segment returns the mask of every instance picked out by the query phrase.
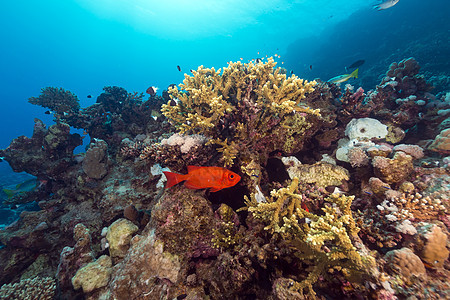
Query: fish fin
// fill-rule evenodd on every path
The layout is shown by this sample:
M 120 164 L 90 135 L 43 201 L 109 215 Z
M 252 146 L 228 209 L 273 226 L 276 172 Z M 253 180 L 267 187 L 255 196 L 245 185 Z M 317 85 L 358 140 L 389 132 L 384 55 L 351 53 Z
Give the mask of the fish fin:
M 197 166 L 189 165 L 191 166 L 187 166 L 188 173 L 190 173 L 192 171 L 202 168 L 201 166 Z
M 359 67 L 358 69 L 357 67 L 357 69 L 353 71 L 350 75 L 351 77 L 358 78 Z
M 201 189 L 204 187 L 200 187 L 195 185 L 188 181 L 185 181 L 184 186 L 189 189 Z
M 9 199 L 13 197 L 16 191 L 15 190 L 7 189 L 3 189 L 3 192 L 7 195 L 8 199 Z
M 163 172 L 167 179 L 167 182 L 165 187 L 166 189 L 171 187 L 185 180 L 185 175 L 165 171 Z
M 210 192 L 216 192 L 220 190 L 222 190 L 222 188 L 218 188 L 214 187 L 210 189 Z

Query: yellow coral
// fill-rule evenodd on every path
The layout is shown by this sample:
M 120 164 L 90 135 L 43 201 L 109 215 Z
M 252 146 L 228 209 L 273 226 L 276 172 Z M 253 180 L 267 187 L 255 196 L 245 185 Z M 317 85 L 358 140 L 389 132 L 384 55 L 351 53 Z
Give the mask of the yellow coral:
M 302 195 L 296 194 L 299 182 L 298 178 L 294 178 L 288 187 L 271 191 L 271 197 L 265 202 L 258 203 L 252 194 L 252 200 L 246 199 L 247 205 L 251 205 L 248 209 L 257 218 L 261 219 L 268 225 L 264 228 L 274 234 L 279 233 L 283 239 L 294 247 L 296 256 L 302 260 L 312 261 L 313 269 L 302 282 L 291 281 L 291 289 L 303 294 L 303 290 L 307 290 L 310 296 L 314 298 L 315 294 L 312 287 L 319 277 L 329 270 L 341 270 L 345 276 L 350 276 L 362 268 L 362 257 L 353 245 L 351 238 L 356 238 L 359 229 L 353 219 L 350 207 L 354 197 L 341 194 L 332 194 L 325 200 L 330 204 L 322 208 L 323 215 L 312 214 L 301 208 Z M 310 219 L 309 223 L 300 220 L 305 218 Z
M 301 106 L 301 101 L 306 95 L 314 90 L 315 81 L 309 82 L 299 78 L 294 75 L 288 78 L 277 67 L 272 57 L 265 62 L 251 62 L 244 64 L 240 62 L 230 62 L 226 68 L 217 70 L 200 66 L 197 70 L 192 72 L 193 76 L 186 75 L 182 84 L 177 87 L 169 89 L 170 97 L 177 100 L 177 104 L 173 106 L 173 100 L 162 106 L 162 112 L 181 133 L 199 133 L 211 139 L 210 143 L 219 145 L 218 151 L 222 153 L 222 160 L 226 166 L 231 165 L 238 154 L 249 156 L 249 152 L 262 160 L 266 159 L 270 152 L 278 149 L 286 151 L 294 151 L 296 146 L 301 145 L 301 138 L 307 129 L 311 126 L 309 118 L 320 118 L 320 111 Z M 259 151 L 255 148 L 256 144 L 260 146 Z

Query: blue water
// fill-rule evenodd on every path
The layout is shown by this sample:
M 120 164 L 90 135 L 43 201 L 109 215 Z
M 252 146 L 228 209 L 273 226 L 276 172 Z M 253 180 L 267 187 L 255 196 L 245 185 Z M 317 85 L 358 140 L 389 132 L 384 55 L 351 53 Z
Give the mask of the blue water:
M 206 1 L 82 0 L 50 1 L 23 0 L 19 1 L 3 1 L 0 11 L 0 99 L 2 107 L 0 111 L 0 147 L 5 149 L 14 138 L 21 135 L 31 136 L 35 116 L 48 125 L 52 123 L 52 116 L 44 114 L 45 109 L 28 103 L 27 98 L 39 95 L 41 88 L 49 86 L 62 87 L 78 95 L 82 107 L 93 104 L 104 86 L 119 85 L 129 91 L 143 92 L 152 85 L 165 89 L 171 83 L 181 83 L 185 74 L 201 65 L 218 68 L 225 66 L 227 62 L 276 55 L 280 55 L 279 64 L 305 79 L 320 78 L 324 80 L 346 72 L 344 67 L 359 59 L 367 61 L 360 69 L 360 78 L 350 83 L 368 88 L 375 87 L 391 62 L 414 56 L 429 74 L 449 76 L 450 66 L 449 23 L 450 0 L 400 0 L 396 6 L 383 11 L 372 10 L 373 2 L 365 0 L 328 1 L 322 0 L 287 1 L 265 1 L 211 0 Z M 0 169 L 3 186 L 18 184 L 23 178 L 14 174 L 3 161 Z

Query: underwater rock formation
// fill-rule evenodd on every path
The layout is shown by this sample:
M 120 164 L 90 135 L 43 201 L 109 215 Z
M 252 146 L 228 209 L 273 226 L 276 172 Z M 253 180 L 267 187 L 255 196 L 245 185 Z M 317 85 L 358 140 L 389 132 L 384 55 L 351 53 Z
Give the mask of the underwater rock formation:
M 20 201 L 36 201 L 40 211 L 22 212 L 17 221 L 0 230 L 0 295 L 9 295 L 42 281 L 43 285 L 34 289 L 61 299 L 304 299 L 364 299 L 388 297 L 406 298 L 427 293 L 428 298 L 447 297 L 449 271 L 448 248 L 450 220 L 449 159 L 444 151 L 437 151 L 432 141 L 440 131 L 450 127 L 438 113 L 427 84 L 419 73 L 418 63 L 411 59 L 392 65 L 380 85 L 368 92 L 347 86 L 343 91 L 335 84 L 324 82 L 306 82 L 295 76 L 288 77 L 272 60 L 231 63 L 222 71 L 200 67 L 177 88 L 172 86 L 162 97 L 151 96 L 144 102 L 143 95 L 115 87 L 106 87 L 96 103 L 86 108 L 77 108 L 77 97 L 62 89 L 44 89 L 41 96 L 29 102 L 50 108 L 54 112 L 56 123 L 48 128 L 37 119 L 32 138 L 20 137 L 0 153 L 15 171 L 26 171 L 43 181 L 35 192 L 22 194 Z M 165 190 L 163 169 L 185 174 L 188 165 L 201 166 L 227 165 L 243 179 L 234 186 L 217 192 L 199 189 L 191 190 L 180 184 Z M 83 141 L 79 135 L 70 134 L 70 127 L 83 128 L 93 140 L 85 153 L 74 155 L 72 150 Z M 347 135 L 354 140 L 342 160 L 338 141 Z M 14 195 L 7 203 L 13 205 L 20 200 Z M 354 120 L 367 120 L 361 127 Z M 62 106 L 57 105 L 59 99 L 66 99 Z M 162 107 L 163 115 L 154 113 Z

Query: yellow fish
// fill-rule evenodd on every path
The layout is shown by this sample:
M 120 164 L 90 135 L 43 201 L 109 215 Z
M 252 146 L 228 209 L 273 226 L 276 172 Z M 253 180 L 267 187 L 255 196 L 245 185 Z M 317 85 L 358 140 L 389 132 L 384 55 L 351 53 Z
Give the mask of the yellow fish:
M 359 68 L 357 68 L 357 69 L 352 72 L 353 73 L 341 75 L 332 78 L 327 82 L 337 83 L 341 83 L 346 81 L 350 79 L 351 78 L 358 78 L 358 74 Z

